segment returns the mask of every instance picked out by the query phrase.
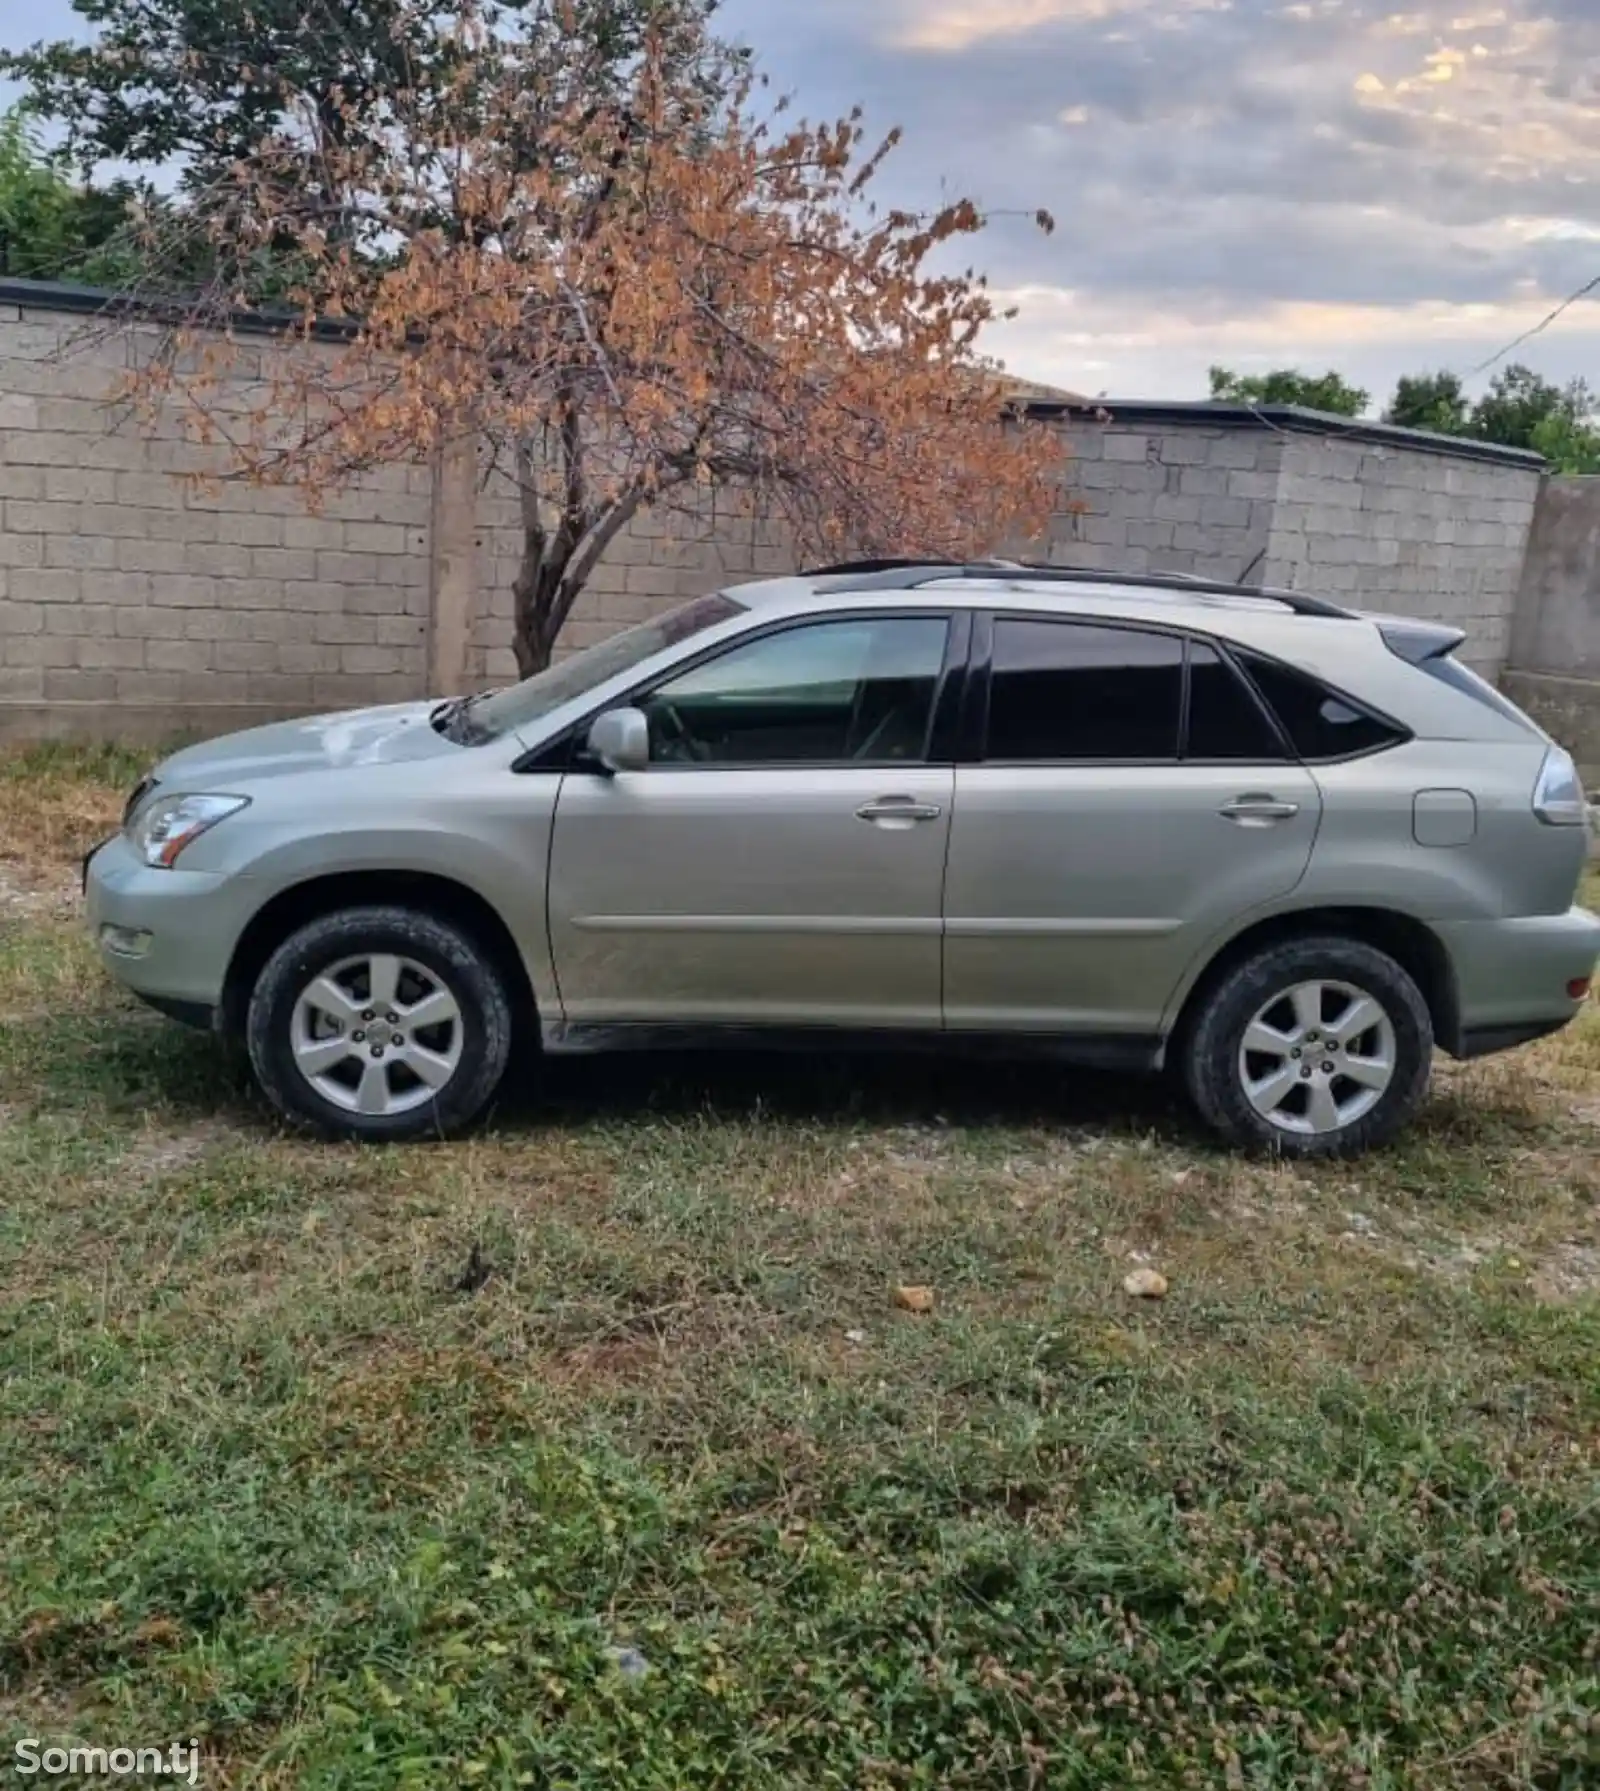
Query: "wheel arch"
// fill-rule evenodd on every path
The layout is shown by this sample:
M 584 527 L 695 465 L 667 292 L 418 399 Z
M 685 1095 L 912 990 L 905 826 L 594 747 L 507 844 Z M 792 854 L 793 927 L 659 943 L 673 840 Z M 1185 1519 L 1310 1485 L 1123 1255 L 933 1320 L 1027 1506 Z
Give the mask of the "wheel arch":
M 519 1042 L 537 1043 L 539 1036 L 537 1001 L 529 971 L 510 929 L 492 903 L 468 885 L 432 872 L 351 871 L 330 873 L 301 881 L 277 893 L 257 911 L 238 939 L 225 979 L 220 1015 L 221 1030 L 233 1036 L 242 1035 L 251 992 L 272 953 L 298 928 L 343 909 L 367 906 L 410 907 L 458 926 L 489 955 L 504 979 Z
M 1449 953 L 1437 934 L 1418 918 L 1392 909 L 1354 905 L 1331 905 L 1292 910 L 1268 916 L 1241 929 L 1213 951 L 1184 994 L 1168 1036 L 1167 1059 L 1184 1050 L 1196 1018 L 1212 990 L 1240 963 L 1264 947 L 1299 938 L 1330 934 L 1354 939 L 1385 952 L 1401 966 L 1418 986 L 1429 1011 L 1438 1045 L 1453 1055 L 1459 1055 L 1462 1039 L 1458 986 Z

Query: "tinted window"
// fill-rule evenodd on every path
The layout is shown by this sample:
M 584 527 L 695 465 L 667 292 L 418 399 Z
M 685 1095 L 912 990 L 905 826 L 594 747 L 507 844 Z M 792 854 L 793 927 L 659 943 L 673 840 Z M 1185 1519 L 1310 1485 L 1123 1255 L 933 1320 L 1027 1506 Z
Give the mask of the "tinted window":
M 1210 646 L 1197 642 L 1191 646 L 1189 716 L 1185 756 L 1190 759 L 1218 761 L 1276 761 L 1285 758 L 1283 745 L 1261 708 L 1260 703 L 1229 664 Z
M 1177 755 L 1183 669 L 1183 642 L 1165 635 L 1067 622 L 1008 620 L 996 621 L 986 757 L 992 760 L 1047 762 L 1105 760 L 1174 760 Z
M 665 684 L 639 704 L 649 720 L 652 760 L 665 763 L 782 764 L 827 762 L 890 763 L 920 760 L 924 756 L 937 683 L 944 659 L 948 622 L 941 618 L 887 617 L 805 625 L 739 646 Z
M 1298 754 L 1306 760 L 1333 759 L 1375 750 L 1393 744 L 1404 737 L 1388 724 L 1334 694 L 1307 675 L 1280 664 L 1242 654 L 1249 673 L 1278 718 Z

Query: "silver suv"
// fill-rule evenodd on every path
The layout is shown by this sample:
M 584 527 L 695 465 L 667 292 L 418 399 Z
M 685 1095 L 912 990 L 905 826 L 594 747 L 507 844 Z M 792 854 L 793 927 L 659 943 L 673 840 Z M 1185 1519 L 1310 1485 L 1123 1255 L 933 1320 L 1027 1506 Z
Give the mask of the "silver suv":
M 547 1051 L 777 1041 L 825 1051 L 863 1040 L 1046 1052 L 1067 1063 L 1179 1072 L 1204 1120 L 1230 1141 L 1304 1157 L 1361 1151 L 1392 1136 L 1424 1095 L 1435 1043 L 1460 1058 L 1502 1050 L 1563 1027 L 1581 1007 L 1600 951 L 1600 920 L 1572 905 L 1586 850 L 1585 801 L 1570 757 L 1455 657 L 1458 630 L 1351 613 L 1297 593 L 983 564 L 873 563 L 743 587 L 699 600 L 497 693 L 271 725 L 184 750 L 162 762 L 129 798 L 123 829 L 86 862 L 88 920 L 110 972 L 166 1013 L 245 1038 L 260 1085 L 283 1115 L 335 1135 L 395 1140 L 458 1130 L 486 1109 L 520 1040 Z

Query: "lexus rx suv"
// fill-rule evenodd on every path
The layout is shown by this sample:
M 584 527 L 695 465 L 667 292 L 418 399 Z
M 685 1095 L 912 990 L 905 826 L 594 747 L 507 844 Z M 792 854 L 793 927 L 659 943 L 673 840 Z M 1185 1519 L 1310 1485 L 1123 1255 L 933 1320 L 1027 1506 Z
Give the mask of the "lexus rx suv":
M 1348 611 L 1308 597 L 1183 579 L 1065 572 L 998 563 L 862 563 L 705 596 L 501 691 L 264 726 L 181 751 L 154 767 L 85 868 L 88 921 L 111 974 L 166 1013 L 243 1038 L 263 1091 L 289 1120 L 348 1138 L 395 1140 L 454 1133 L 487 1109 L 515 1057 L 633 1045 L 914 1043 L 1047 1053 L 1070 1065 L 1175 1071 L 1206 1124 L 1232 1143 L 1302 1157 L 1357 1153 L 1392 1137 L 1424 1097 L 1435 1047 L 1467 1059 L 1561 1029 L 1583 1005 L 1600 950 L 1600 919 L 1573 905 L 1587 845 L 1585 800 L 1571 758 L 1455 656 L 1459 630 Z

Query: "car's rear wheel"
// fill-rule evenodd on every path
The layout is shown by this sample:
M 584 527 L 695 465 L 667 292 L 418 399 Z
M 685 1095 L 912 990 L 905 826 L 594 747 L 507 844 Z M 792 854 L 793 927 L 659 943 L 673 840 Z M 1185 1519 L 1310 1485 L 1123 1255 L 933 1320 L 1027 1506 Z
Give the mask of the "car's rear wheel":
M 1232 968 L 1202 999 L 1182 1065 L 1191 1097 L 1205 1122 L 1233 1144 L 1304 1158 L 1357 1155 L 1390 1140 L 1412 1117 L 1428 1087 L 1434 1038 L 1428 1007 L 1411 976 L 1388 955 L 1357 940 L 1318 936 L 1270 944 Z
M 442 1136 L 461 1130 L 481 1114 L 503 1078 L 511 1048 L 512 1016 L 504 981 L 491 956 L 460 928 L 423 913 L 400 907 L 364 907 L 333 913 L 303 927 L 278 947 L 260 975 L 249 1005 L 246 1033 L 252 1065 L 265 1094 L 287 1119 L 332 1135 L 379 1142 Z

